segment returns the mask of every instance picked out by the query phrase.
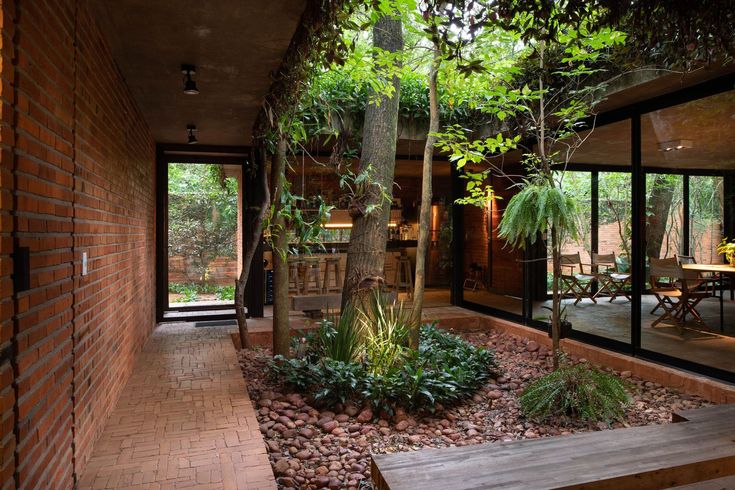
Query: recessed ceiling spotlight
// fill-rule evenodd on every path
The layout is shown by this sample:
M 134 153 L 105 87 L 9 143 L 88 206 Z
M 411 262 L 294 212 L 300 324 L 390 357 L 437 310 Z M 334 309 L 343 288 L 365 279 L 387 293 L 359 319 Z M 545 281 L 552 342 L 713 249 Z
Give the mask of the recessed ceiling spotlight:
M 195 125 L 187 125 L 188 144 L 197 144 L 198 140 L 195 134 L 198 131 Z
M 200 93 L 196 85 L 196 83 L 191 77 L 196 74 L 196 70 L 194 65 L 183 64 L 181 67 L 182 74 L 185 75 L 183 80 L 184 84 L 184 94 L 191 95 L 195 95 Z
M 660 151 L 667 152 L 672 151 L 693 148 L 693 141 L 686 139 L 679 139 L 677 140 L 667 141 L 658 143 L 658 150 Z

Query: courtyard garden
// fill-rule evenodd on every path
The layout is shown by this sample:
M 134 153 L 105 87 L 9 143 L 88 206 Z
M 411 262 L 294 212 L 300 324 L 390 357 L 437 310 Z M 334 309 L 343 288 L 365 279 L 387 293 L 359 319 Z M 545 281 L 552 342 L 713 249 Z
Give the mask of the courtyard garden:
M 613 419 L 585 420 L 578 413 L 554 414 L 541 418 L 527 415 L 521 402 L 522 395 L 534 381 L 552 372 L 551 352 L 547 348 L 527 339 L 498 331 L 464 333 L 457 335 L 427 326 L 424 331 L 430 342 L 447 342 L 466 350 L 478 349 L 485 364 L 475 389 L 467 392 L 465 397 L 444 403 L 426 403 L 411 410 L 397 406 L 381 407 L 363 395 L 346 396 L 343 403 L 337 397 L 327 401 L 318 392 L 299 389 L 301 378 L 282 377 L 285 368 L 276 366 L 269 350 L 240 350 L 240 362 L 258 418 L 278 484 L 283 488 L 371 488 L 370 471 L 370 455 L 375 454 L 567 435 L 574 433 L 671 422 L 672 411 L 707 406 L 707 402 L 632 376 L 629 372 L 602 371 L 621 380 L 629 397 L 628 402 L 615 406 L 620 410 Z M 569 358 L 565 367 L 590 372 L 593 368 L 584 359 Z M 346 394 L 357 389 L 359 382 L 354 379 L 343 384 Z M 296 345 L 303 345 L 303 336 Z
M 596 162 L 574 160 L 596 129 L 596 111 L 617 79 L 674 53 L 685 66 L 703 54 L 668 42 L 684 17 L 669 16 L 663 26 L 637 4 L 628 7 L 583 3 L 466 2 L 388 1 L 365 7 L 348 2 L 330 12 L 339 28 L 311 58 L 290 110 L 277 114 L 259 136 L 259 188 L 249 207 L 252 235 L 243 250 L 252 250 L 264 236 L 273 268 L 273 349 L 250 349 L 244 298 L 251 257 L 245 257 L 234 295 L 242 349 L 240 361 L 278 484 L 284 488 L 371 488 L 371 455 L 557 436 L 671 422 L 673 411 L 702 407 L 706 401 L 563 353 L 561 339 L 571 328 L 564 298 L 595 301 L 599 291 L 631 301 L 634 246 L 639 240 L 629 200 L 631 179 L 623 174 L 589 180 L 572 169 Z M 443 233 L 445 270 L 473 271 L 453 278 L 453 286 L 517 301 L 526 292 L 510 294 L 502 288 L 539 264 L 543 273 L 525 287 L 549 304 L 538 321 L 546 323 L 551 347 L 496 330 L 451 332 L 422 320 L 431 252 L 436 254 Z M 648 207 L 650 257 L 660 257 L 662 244 L 676 241 L 674 180 L 651 184 Z M 422 143 L 423 157 L 412 168 L 413 202 L 399 198 L 398 143 L 399 137 Z M 299 309 L 315 319 L 328 312 L 317 328 L 293 336 L 289 314 Z M 475 261 L 508 253 L 499 281 Z M 464 235 L 454 233 L 454 220 L 463 216 L 461 206 L 479 208 L 478 218 L 461 224 Z M 436 199 L 432 188 L 450 177 L 452 200 Z M 612 252 L 606 262 L 586 264 L 581 255 L 597 260 L 600 242 Z M 604 242 L 592 230 L 592 211 L 608 232 Z M 719 183 L 713 179 L 701 202 L 717 200 Z M 324 244 L 325 229 L 336 230 L 346 241 Z M 713 212 L 702 220 L 708 230 L 720 219 Z M 436 158 L 447 164 L 443 175 L 434 175 Z M 571 252 L 581 270 L 569 272 Z M 467 245 L 475 235 L 482 246 L 472 249 Z M 641 24 L 656 28 L 641 37 Z M 665 299 L 661 308 L 677 319 Z M 582 264 L 596 268 L 585 276 Z

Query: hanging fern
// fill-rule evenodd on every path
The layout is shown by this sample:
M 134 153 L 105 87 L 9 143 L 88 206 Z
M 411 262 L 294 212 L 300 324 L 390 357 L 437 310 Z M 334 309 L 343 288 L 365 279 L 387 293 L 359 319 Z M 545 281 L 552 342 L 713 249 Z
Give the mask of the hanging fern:
M 576 202 L 560 188 L 541 181 L 525 181 L 522 189 L 510 199 L 499 226 L 499 237 L 505 239 L 510 246 L 524 248 L 529 244 L 534 244 L 539 233 L 545 232 L 548 228 L 553 227 L 563 232 L 572 238 L 576 238 L 578 231 L 574 217 L 578 211 Z

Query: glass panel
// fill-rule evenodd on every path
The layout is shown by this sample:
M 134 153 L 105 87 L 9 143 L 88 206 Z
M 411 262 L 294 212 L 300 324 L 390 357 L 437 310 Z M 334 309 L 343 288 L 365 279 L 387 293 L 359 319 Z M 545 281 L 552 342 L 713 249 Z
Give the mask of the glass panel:
M 630 339 L 631 323 L 630 299 L 631 279 L 629 269 L 631 241 L 631 178 L 629 172 L 608 172 L 609 167 L 629 167 L 631 154 L 631 120 L 624 120 L 578 133 L 576 142 L 582 142 L 569 157 L 570 163 L 584 165 L 596 172 L 566 170 L 563 182 L 565 191 L 573 196 L 579 207 L 577 220 L 580 233 L 576 239 L 566 238 L 561 249 L 563 254 L 579 254 L 579 260 L 563 268 L 562 290 L 565 294 L 564 312 L 574 330 L 628 343 Z M 543 271 L 535 271 L 533 284 L 544 282 L 544 291 L 532 292 L 533 320 L 548 321 L 550 310 L 551 263 L 546 261 Z M 563 157 L 567 157 L 568 146 L 560 144 L 555 150 Z M 593 202 L 593 184 L 597 182 L 597 203 Z M 550 257 L 550 250 L 544 250 L 539 258 Z M 596 206 L 597 216 L 592 215 Z M 606 256 L 597 258 L 597 253 Z
M 171 163 L 168 167 L 168 273 L 169 307 L 227 305 L 234 303 L 234 283 L 239 272 L 238 211 L 238 183 L 241 167 L 228 165 Z
M 668 174 L 646 174 L 646 212 L 645 255 L 646 259 L 654 258 L 670 258 L 685 252 L 683 246 L 683 212 L 684 208 L 683 197 L 683 176 Z
M 648 167 L 646 181 L 646 253 L 648 260 L 648 289 L 642 299 L 642 348 L 693 362 L 729 371 L 735 371 L 735 304 L 730 292 L 735 274 L 735 268 L 724 268 L 724 258 L 716 249 L 723 236 L 733 236 L 733 172 L 735 165 L 735 90 L 646 114 L 642 118 L 642 151 L 644 167 Z M 673 257 L 680 255 L 667 270 L 655 258 Z M 688 205 L 689 213 L 683 216 Z
M 721 261 L 721 257 L 717 252 L 717 247 L 724 237 L 724 178 L 719 176 L 694 176 L 689 177 L 690 199 L 690 253 L 698 263 L 716 263 Z
M 592 248 L 591 243 L 592 238 L 591 219 L 591 192 L 592 172 L 566 171 L 562 180 L 565 192 L 573 197 L 578 207 L 578 212 L 574 218 L 579 232 L 577 237 L 567 236 L 563 237 L 561 251 L 563 255 L 573 257 L 579 256 L 579 265 L 574 267 L 574 274 L 590 274 Z M 541 301 L 533 301 L 533 319 L 540 321 L 548 321 L 550 313 L 553 275 L 553 265 L 550 259 L 545 262 L 545 296 Z M 566 308 L 567 319 L 573 322 L 577 319 L 579 325 L 585 324 L 583 309 L 588 306 L 584 300 L 574 305 L 576 298 L 570 293 L 565 296 L 564 305 L 575 306 L 575 308 Z M 594 293 L 591 279 L 582 280 L 581 287 L 589 292 L 585 297 L 589 298 Z M 546 240 L 546 257 L 550 258 L 552 253 L 550 240 Z M 563 292 L 568 289 L 568 284 L 562 284 L 561 288 Z M 572 268 L 565 268 L 565 272 L 572 272 Z
M 571 156 L 570 163 L 606 166 L 630 166 L 631 146 L 630 147 L 631 129 L 630 120 L 623 120 L 578 133 L 583 142 Z M 565 151 L 567 147 L 561 147 L 560 151 Z
M 483 208 L 469 205 L 464 206 L 465 250 L 464 259 L 464 301 L 486 306 L 517 315 L 522 315 L 522 299 L 524 284 L 523 280 L 522 251 L 509 248 L 505 242 L 497 237 L 498 227 L 506 205 L 516 191 L 509 180 L 493 177 L 492 185 L 497 197 Z
M 631 299 L 630 295 L 632 280 L 630 267 L 631 247 L 631 177 L 630 173 L 614 172 L 599 172 L 598 177 L 598 204 L 597 245 L 596 270 L 598 274 L 596 298 L 597 302 L 594 308 L 595 320 L 582 326 L 572 325 L 575 328 L 604 337 L 628 343 L 630 342 L 631 320 Z

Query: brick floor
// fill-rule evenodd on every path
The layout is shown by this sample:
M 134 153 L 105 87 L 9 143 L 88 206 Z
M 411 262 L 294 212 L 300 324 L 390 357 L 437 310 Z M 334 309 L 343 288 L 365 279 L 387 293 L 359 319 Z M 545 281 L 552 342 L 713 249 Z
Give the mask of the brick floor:
M 89 462 L 81 472 L 79 488 L 116 488 L 177 489 L 181 488 L 268 489 L 277 488 L 252 404 L 249 398 L 227 327 L 211 327 L 197 328 L 188 323 L 160 325 L 154 332 L 137 361 L 134 371 L 111 416 Z

